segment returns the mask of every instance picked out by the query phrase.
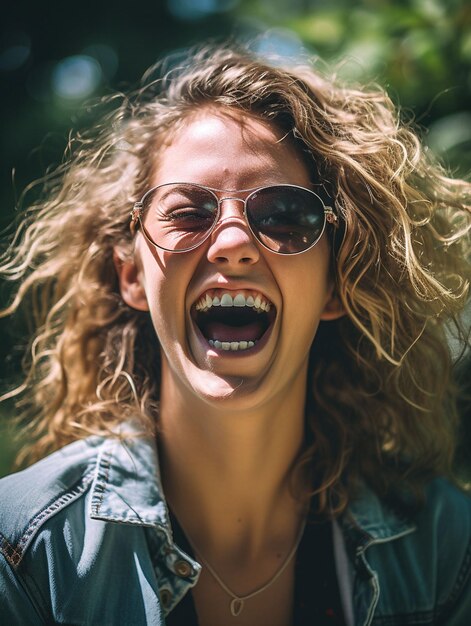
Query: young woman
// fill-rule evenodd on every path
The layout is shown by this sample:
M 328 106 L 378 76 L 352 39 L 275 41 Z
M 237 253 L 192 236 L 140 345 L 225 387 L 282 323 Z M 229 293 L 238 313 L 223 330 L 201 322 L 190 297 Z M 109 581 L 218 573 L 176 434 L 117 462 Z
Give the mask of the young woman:
M 245 626 L 471 624 L 471 507 L 469 498 L 450 482 L 456 423 L 445 322 L 460 328 L 459 313 L 466 303 L 469 275 L 470 185 L 447 178 L 424 152 L 412 130 L 402 125 L 385 93 L 342 87 L 309 67 L 275 68 L 243 52 L 213 47 L 193 56 L 188 64 L 126 99 L 91 134 L 75 140 L 69 161 L 46 179 L 44 196 L 28 213 L 3 263 L 3 275 L 21 282 L 7 315 L 25 304 L 33 311 L 37 326 L 27 379 L 17 391 L 29 407 L 28 426 L 35 441 L 26 451 L 34 465 L 1 481 L 0 615 L 4 624 Z

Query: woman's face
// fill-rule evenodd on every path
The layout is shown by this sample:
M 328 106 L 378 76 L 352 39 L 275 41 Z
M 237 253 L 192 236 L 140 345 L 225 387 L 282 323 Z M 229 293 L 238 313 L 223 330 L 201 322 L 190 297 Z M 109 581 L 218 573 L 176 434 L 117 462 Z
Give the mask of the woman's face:
M 136 265 L 120 268 L 122 294 L 125 301 L 136 308 L 149 310 L 161 346 L 163 389 L 211 403 L 224 401 L 245 408 L 262 404 L 305 378 L 309 351 L 320 320 L 339 316 L 329 280 L 329 245 L 325 234 L 315 247 L 300 255 L 284 256 L 267 251 L 252 235 L 244 219 L 242 203 L 226 199 L 222 204 L 220 221 L 209 238 L 195 250 L 183 253 L 165 252 L 150 245 L 139 230 L 136 241 Z M 310 178 L 305 162 L 288 138 L 267 123 L 235 111 L 207 108 L 195 112 L 170 139 L 160 153 L 152 185 L 174 182 L 191 182 L 218 189 L 237 190 L 282 183 L 311 187 Z M 213 306 L 206 311 L 208 298 L 228 302 L 227 294 L 239 304 L 245 299 L 245 306 Z M 246 306 L 253 301 L 257 304 L 268 303 L 270 311 L 255 312 L 256 306 Z

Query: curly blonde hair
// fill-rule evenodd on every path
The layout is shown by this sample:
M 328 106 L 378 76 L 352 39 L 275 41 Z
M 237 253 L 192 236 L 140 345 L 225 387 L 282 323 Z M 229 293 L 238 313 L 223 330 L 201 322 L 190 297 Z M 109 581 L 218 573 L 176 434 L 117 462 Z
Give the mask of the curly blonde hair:
M 113 109 L 91 132 L 73 138 L 67 161 L 44 179 L 42 198 L 25 212 L 22 224 L 1 265 L 2 276 L 20 283 L 15 296 L 2 315 L 9 315 L 25 304 L 31 308 L 37 330 L 32 342 L 26 380 L 10 394 L 20 397 L 32 440 L 21 457 L 32 461 L 71 441 L 92 434 L 109 434 L 121 421 L 137 417 L 149 432 L 156 433 L 159 395 L 159 345 L 148 314 L 130 308 L 121 300 L 112 251 L 132 254 L 133 242 L 129 226 L 130 208 L 148 187 L 159 154 L 172 130 L 198 108 L 209 104 L 254 114 L 290 134 L 309 161 L 313 176 L 333 202 L 343 226 L 332 242 L 336 289 L 347 314 L 340 320 L 322 323 L 312 347 L 306 409 L 306 445 L 296 468 L 307 474 L 322 511 L 342 512 L 359 477 L 385 496 L 401 485 L 417 488 L 431 475 L 450 472 L 455 442 L 456 415 L 451 377 L 451 359 L 444 331 L 450 320 L 463 335 L 459 314 L 466 302 L 469 280 L 470 184 L 448 178 L 422 147 L 413 129 L 401 123 L 394 105 L 379 87 L 360 89 L 339 84 L 308 65 L 289 67 L 273 66 L 244 51 L 214 46 L 195 52 L 184 68 L 176 68 L 128 96 L 109 99 Z

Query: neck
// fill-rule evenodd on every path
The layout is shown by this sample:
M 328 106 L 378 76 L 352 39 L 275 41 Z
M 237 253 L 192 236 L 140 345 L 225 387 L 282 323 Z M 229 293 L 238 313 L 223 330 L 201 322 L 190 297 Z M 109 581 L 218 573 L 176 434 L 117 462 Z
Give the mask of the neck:
M 195 542 L 209 553 L 242 545 L 256 552 L 268 536 L 293 535 L 299 526 L 303 505 L 293 496 L 291 476 L 293 464 L 303 445 L 304 425 L 305 378 L 301 377 L 291 388 L 258 409 L 241 411 L 223 409 L 204 403 L 188 402 L 182 393 L 175 392 L 175 386 L 162 384 L 162 389 L 168 390 L 162 395 L 160 416 L 161 426 L 159 440 L 164 488 L 172 508 Z

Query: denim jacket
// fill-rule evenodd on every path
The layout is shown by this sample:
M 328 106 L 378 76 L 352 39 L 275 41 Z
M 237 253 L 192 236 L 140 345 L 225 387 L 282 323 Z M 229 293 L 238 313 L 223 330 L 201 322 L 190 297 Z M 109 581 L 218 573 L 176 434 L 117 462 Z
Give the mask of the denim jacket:
M 0 480 L 0 625 L 23 626 L 53 624 L 108 626 L 165 625 L 165 617 L 197 581 L 201 566 L 175 544 L 160 481 L 157 454 L 154 442 L 144 437 L 105 439 L 95 437 L 73 443 L 22 472 Z M 403 519 L 383 505 L 365 486 L 333 528 L 335 562 L 347 626 L 406 626 L 440 624 L 455 626 L 471 626 L 471 500 L 442 479 L 436 479 L 427 488 L 427 505 L 412 519 Z

